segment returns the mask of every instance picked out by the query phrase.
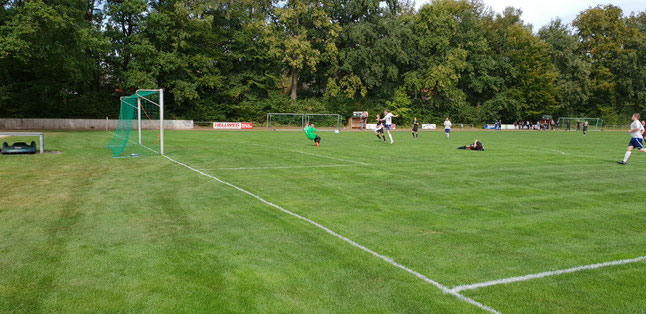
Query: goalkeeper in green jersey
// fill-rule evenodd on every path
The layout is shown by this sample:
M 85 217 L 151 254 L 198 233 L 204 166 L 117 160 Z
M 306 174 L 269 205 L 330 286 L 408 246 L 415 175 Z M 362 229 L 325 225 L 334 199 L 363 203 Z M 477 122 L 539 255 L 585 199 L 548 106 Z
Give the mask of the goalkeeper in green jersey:
M 314 124 L 309 125 L 309 124 L 306 123 L 306 125 L 304 129 L 304 131 L 308 139 L 313 140 L 314 140 L 316 147 L 319 147 L 319 142 L 320 144 L 321 138 L 317 135 L 315 134 L 317 130 L 315 128 Z

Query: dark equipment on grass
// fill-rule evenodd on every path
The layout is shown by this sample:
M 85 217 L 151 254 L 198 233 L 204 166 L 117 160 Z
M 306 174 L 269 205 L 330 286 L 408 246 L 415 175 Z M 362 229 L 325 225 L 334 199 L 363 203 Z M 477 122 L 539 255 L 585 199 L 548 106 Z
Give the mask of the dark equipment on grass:
M 37 146 L 35 141 L 32 141 L 30 145 L 24 142 L 17 142 L 12 145 L 8 145 L 8 143 L 7 142 L 3 142 L 2 149 L 1 153 L 4 155 L 5 154 L 35 154 L 37 151 Z

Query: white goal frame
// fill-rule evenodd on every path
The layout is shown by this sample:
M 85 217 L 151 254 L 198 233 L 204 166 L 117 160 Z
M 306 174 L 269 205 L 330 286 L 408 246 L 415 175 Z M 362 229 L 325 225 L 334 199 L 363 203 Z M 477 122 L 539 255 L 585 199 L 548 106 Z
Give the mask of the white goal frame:
M 138 133 L 138 143 L 142 146 L 142 119 L 141 110 L 143 106 L 141 102 L 142 99 L 150 103 L 159 107 L 159 123 L 160 155 L 164 155 L 164 100 L 163 89 L 141 89 L 136 91 L 137 99 L 137 111 Z M 149 99 L 144 96 L 140 96 L 139 92 L 159 92 L 159 99 L 158 103 L 154 102 L 155 101 Z
M 564 131 L 566 128 L 566 121 L 568 120 L 572 121 L 571 126 L 571 130 L 573 127 L 576 131 L 576 121 L 579 120 L 581 121 L 581 129 L 586 120 L 589 122 L 589 127 L 588 131 L 602 131 L 603 127 L 603 119 L 599 118 L 583 117 L 559 117 L 558 121 L 559 129 Z M 596 122 L 593 126 L 592 122 Z
M 273 117 L 278 116 L 291 116 L 295 118 L 296 122 L 300 116 L 300 129 L 304 128 L 306 123 L 309 123 L 311 117 L 332 117 L 336 118 L 336 126 L 332 128 L 336 130 L 340 130 L 342 125 L 342 117 L 338 114 L 315 114 L 293 113 L 267 113 L 267 126 L 268 130 L 276 130 L 276 128 L 272 126 L 272 121 L 274 121 Z M 284 129 L 289 129 L 288 127 Z

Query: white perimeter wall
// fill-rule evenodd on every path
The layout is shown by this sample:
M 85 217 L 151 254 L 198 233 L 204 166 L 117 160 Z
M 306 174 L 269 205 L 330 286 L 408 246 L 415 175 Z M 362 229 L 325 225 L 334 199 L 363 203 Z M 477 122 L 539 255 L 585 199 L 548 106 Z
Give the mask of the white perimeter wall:
M 0 129 L 9 130 L 26 130 L 43 129 L 47 130 L 56 129 L 90 129 L 105 130 L 107 125 L 108 130 L 113 130 L 116 128 L 118 120 L 114 119 L 109 120 L 101 119 L 28 119 L 6 118 L 0 118 Z M 192 129 L 194 126 L 193 120 L 164 120 L 164 129 Z M 146 121 L 142 121 L 142 128 L 145 129 L 154 122 L 145 120 Z

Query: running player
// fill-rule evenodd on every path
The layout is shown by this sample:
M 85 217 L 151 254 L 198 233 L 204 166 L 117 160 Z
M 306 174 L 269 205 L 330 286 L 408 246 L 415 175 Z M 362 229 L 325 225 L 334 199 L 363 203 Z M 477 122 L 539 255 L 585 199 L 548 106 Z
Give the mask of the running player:
M 384 113 L 385 114 L 384 119 L 381 120 L 385 122 L 384 125 L 385 129 L 390 139 L 390 143 L 393 144 L 394 142 L 390 131 L 392 123 L 392 118 L 395 117 L 395 118 L 399 117 L 398 115 L 394 115 L 387 110 L 385 110 Z
M 633 148 L 638 148 L 642 152 L 646 152 L 646 148 L 644 148 L 643 141 L 643 135 L 642 131 L 644 130 L 644 126 L 639 122 L 640 114 L 636 112 L 632 117 L 633 122 L 630 127 L 629 133 L 631 134 L 631 140 L 628 147 L 623 160 L 617 163 L 625 166 L 631 154 Z
M 445 129 L 445 134 L 447 138 L 448 140 L 450 136 L 450 134 L 452 124 L 449 119 L 448 117 L 447 117 L 444 123 Z
M 583 125 L 583 135 L 586 136 L 586 133 L 588 129 L 589 124 L 588 121 L 585 121 Z
M 376 119 L 376 124 L 375 134 L 378 138 L 381 143 L 382 137 L 384 142 L 386 141 L 384 133 L 384 129 L 382 121 L 379 114 L 377 114 Z M 380 135 L 381 133 L 381 137 Z
M 319 142 L 320 144 L 321 138 L 317 135 L 315 134 L 317 130 L 315 129 L 315 125 L 313 124 L 309 125 L 309 123 L 306 123 L 306 126 L 304 127 L 304 131 L 308 139 L 313 140 L 314 140 L 316 147 L 319 147 Z
M 412 135 L 414 139 L 418 137 L 418 122 L 416 117 L 415 116 L 412 131 Z

